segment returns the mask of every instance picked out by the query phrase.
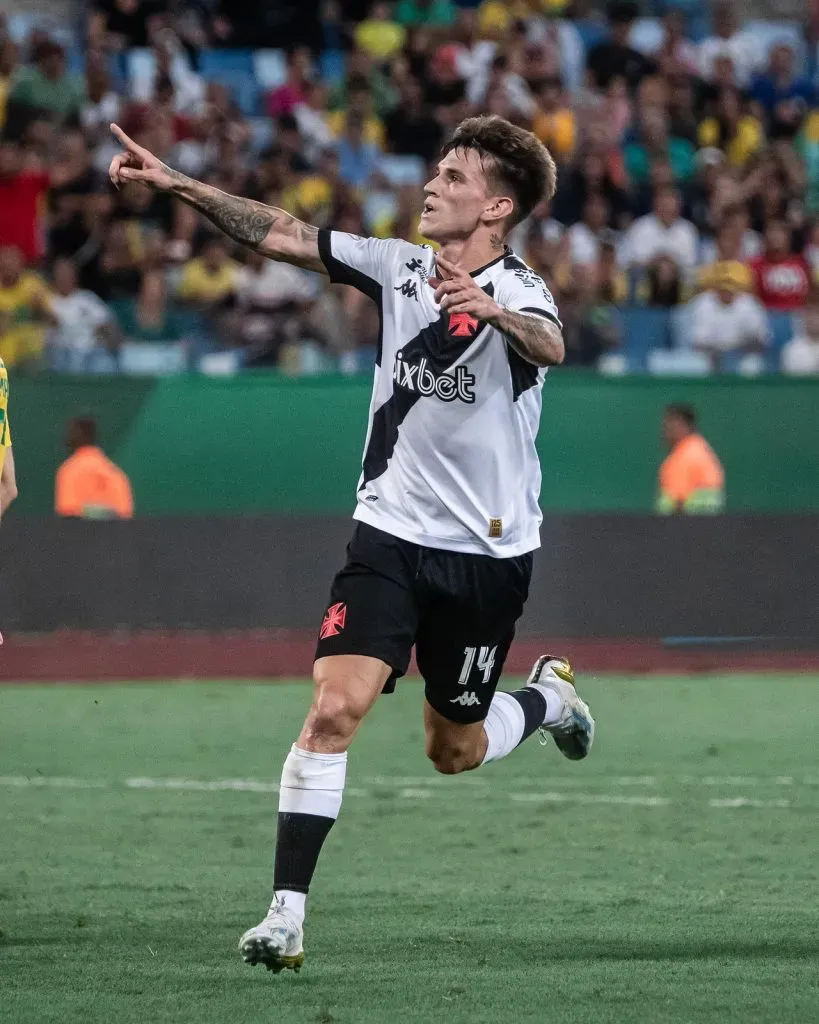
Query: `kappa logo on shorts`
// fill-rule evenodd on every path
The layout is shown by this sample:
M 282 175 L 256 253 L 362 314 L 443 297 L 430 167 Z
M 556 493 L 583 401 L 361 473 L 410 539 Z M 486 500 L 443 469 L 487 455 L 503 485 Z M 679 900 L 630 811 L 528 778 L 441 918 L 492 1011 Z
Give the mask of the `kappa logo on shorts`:
M 471 691 L 469 692 L 465 692 L 454 698 L 449 701 L 451 703 L 457 703 L 464 707 L 467 707 L 480 704 L 480 701 L 475 692 Z
M 326 613 L 321 627 L 319 639 L 324 639 L 338 635 L 345 629 L 347 608 L 346 603 L 340 602 L 329 607 Z

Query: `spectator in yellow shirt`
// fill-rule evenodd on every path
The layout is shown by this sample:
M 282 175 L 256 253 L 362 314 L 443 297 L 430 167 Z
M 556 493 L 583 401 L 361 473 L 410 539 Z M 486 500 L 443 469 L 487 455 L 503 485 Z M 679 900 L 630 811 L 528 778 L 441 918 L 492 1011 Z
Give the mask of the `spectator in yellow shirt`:
M 18 52 L 16 44 L 10 39 L 6 39 L 0 46 L 0 129 L 5 125 L 7 101 L 18 59 Z
M 8 367 L 38 359 L 42 353 L 48 310 L 48 289 L 42 278 L 35 271 L 25 270 L 21 251 L 15 247 L 2 247 L 0 251 L 0 356 Z
M 749 114 L 743 113 L 739 91 L 731 86 L 721 90 L 714 116 L 705 118 L 699 125 L 698 134 L 698 143 L 701 148 L 715 147 L 723 151 L 731 165 L 742 168 L 754 154 L 762 147 L 764 140 L 764 130 L 759 120 Z
M 566 5 L 566 0 L 483 0 L 478 9 L 477 15 L 479 32 L 482 38 L 500 39 L 508 34 L 516 21 L 527 21 L 534 15 L 559 14 Z
M 532 129 L 534 133 L 549 150 L 558 163 L 567 162 L 571 157 L 576 146 L 577 127 L 574 113 L 566 104 L 561 80 L 555 76 L 543 80 L 537 91 L 538 110 L 533 119 Z
M 373 145 L 383 151 L 385 147 L 385 131 L 383 123 L 373 112 L 373 98 L 369 83 L 364 76 L 351 76 L 347 83 L 347 109 L 331 112 L 327 118 L 327 124 L 334 138 L 339 139 L 344 133 L 348 116 L 352 115 L 363 118 L 362 143 Z
M 178 290 L 178 297 L 188 303 L 202 307 L 212 307 L 225 301 L 235 290 L 239 264 L 229 258 L 226 242 L 219 236 L 213 236 L 207 240 L 199 257 L 189 261 L 184 267 Z
M 740 292 L 754 292 L 754 278 L 750 268 L 745 261 L 757 254 L 754 250 L 759 244 L 757 236 L 749 230 L 747 212 L 742 206 L 724 211 L 713 245 L 709 244 L 702 251 L 703 260 L 710 259 L 697 271 L 696 286 L 698 291 L 718 290 L 722 281 L 728 281 L 732 290 Z
M 391 5 L 385 2 L 376 2 L 371 7 L 369 17 L 357 26 L 354 36 L 356 45 L 369 54 L 379 63 L 385 63 L 402 50 L 407 32 L 403 26 L 392 20 Z

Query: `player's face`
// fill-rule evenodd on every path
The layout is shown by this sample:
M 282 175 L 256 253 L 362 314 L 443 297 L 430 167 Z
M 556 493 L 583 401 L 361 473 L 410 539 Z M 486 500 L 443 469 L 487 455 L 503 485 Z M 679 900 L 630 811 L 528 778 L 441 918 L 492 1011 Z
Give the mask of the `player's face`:
M 494 209 L 495 198 L 491 195 L 486 176 L 479 155 L 473 150 L 453 150 L 443 157 L 437 166 L 435 177 L 424 187 L 425 201 L 419 224 L 419 230 L 428 239 L 441 242 L 465 238 L 472 234 L 485 215 Z
M 680 417 L 673 413 L 666 413 L 663 418 L 662 432 L 664 441 L 667 447 L 671 449 L 685 436 L 687 431 L 685 422 Z

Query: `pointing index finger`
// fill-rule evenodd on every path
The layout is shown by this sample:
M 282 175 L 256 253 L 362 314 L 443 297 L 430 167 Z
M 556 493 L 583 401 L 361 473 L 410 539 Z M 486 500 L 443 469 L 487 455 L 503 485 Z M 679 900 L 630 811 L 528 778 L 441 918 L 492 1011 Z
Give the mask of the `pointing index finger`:
M 142 150 L 116 123 L 110 123 L 110 130 L 117 140 L 129 151 L 135 154 L 140 154 Z

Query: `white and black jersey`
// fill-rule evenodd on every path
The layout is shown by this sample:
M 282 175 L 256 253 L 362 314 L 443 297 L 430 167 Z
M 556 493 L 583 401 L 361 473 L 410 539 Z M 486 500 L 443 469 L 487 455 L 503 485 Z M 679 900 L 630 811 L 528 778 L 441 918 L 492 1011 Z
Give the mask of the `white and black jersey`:
M 374 384 L 355 518 L 387 533 L 422 546 L 506 558 L 523 554 L 539 547 L 541 473 L 535 443 L 541 409 L 541 388 L 547 371 L 523 360 L 497 329 L 466 314 L 441 311 L 428 280 L 436 275 L 434 250 L 397 239 L 383 240 L 324 230 L 319 232 L 319 251 L 331 281 L 356 286 L 379 305 L 381 324 Z M 543 280 L 509 249 L 471 277 L 503 307 L 559 323 L 556 306 Z

